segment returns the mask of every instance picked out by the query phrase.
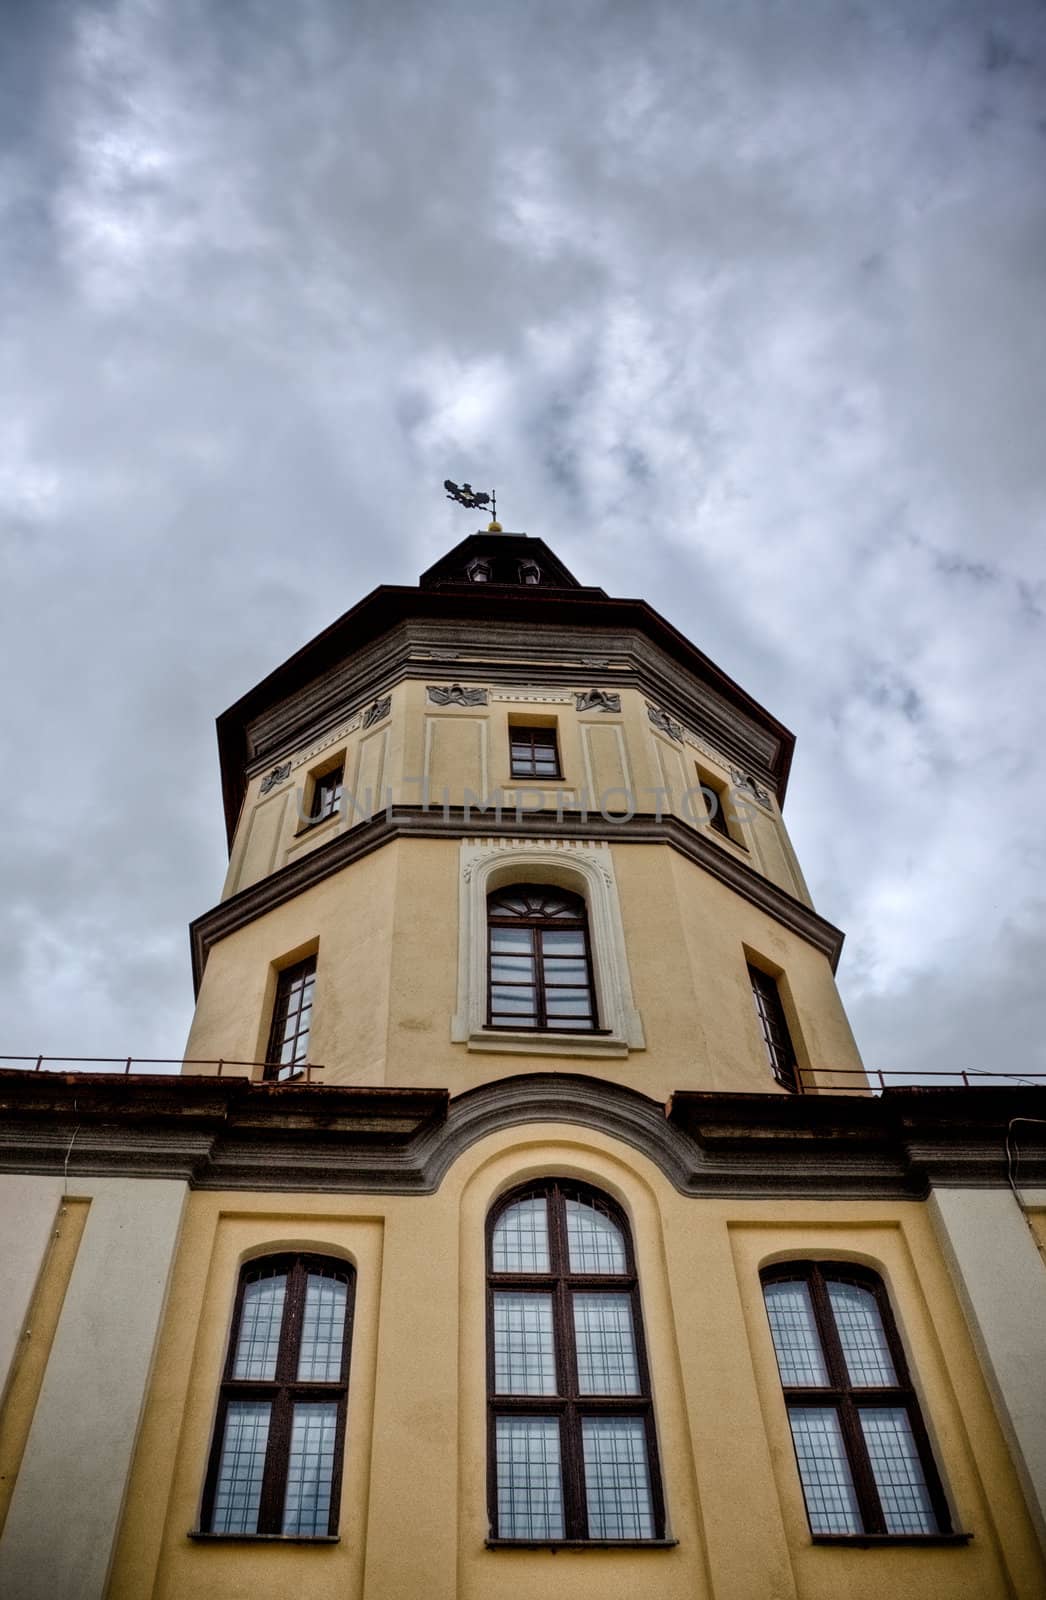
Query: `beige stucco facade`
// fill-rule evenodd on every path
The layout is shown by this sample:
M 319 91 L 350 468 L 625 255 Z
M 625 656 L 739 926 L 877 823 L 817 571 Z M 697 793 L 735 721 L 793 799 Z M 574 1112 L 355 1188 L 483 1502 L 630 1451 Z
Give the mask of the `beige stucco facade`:
M 534 1071 L 536 1051 L 517 1045 L 505 1055 L 490 1047 L 481 1057 L 451 1036 L 459 985 L 458 907 L 463 868 L 461 847 L 456 840 L 400 839 L 375 851 L 218 942 L 210 953 L 186 1053 L 189 1058 L 259 1061 L 263 1058 L 278 968 L 314 949 L 319 957 L 311 1056 L 324 1067 L 322 1082 L 444 1085 L 454 1093 L 515 1071 Z M 774 1090 L 751 999 L 745 961 L 754 955 L 779 971 L 800 1062 L 816 1087 L 837 1081 L 849 1088 L 859 1082 L 860 1061 L 826 956 L 666 845 L 608 845 L 611 856 L 635 1006 L 642 1023 L 644 1046 L 609 1059 L 588 1057 L 588 1042 L 556 1051 L 563 1066 L 629 1084 L 661 1100 L 679 1088 Z M 547 863 L 546 878 L 569 877 L 570 858 L 551 844 L 531 847 Z
M 926 1206 L 920 1204 L 696 1201 L 679 1196 L 654 1167 L 618 1141 L 565 1125 L 536 1125 L 480 1140 L 453 1165 L 437 1195 L 425 1197 L 197 1194 L 190 1200 L 113 1573 L 111 1599 L 282 1600 L 287 1593 L 376 1600 L 567 1596 L 577 1600 L 650 1593 L 672 1600 L 704 1596 L 730 1600 L 874 1600 L 1039 1597 L 1046 1585 L 1046 1571 L 1010 1456 Z M 586 1179 L 620 1200 L 630 1219 L 638 1254 L 671 1547 L 624 1551 L 503 1550 L 486 1548 L 484 1218 L 498 1194 L 529 1177 L 551 1173 Z M 759 1268 L 776 1259 L 812 1254 L 872 1264 L 888 1285 L 918 1383 L 957 1529 L 972 1536 L 968 1544 L 933 1548 L 840 1549 L 811 1546 L 759 1284 Z M 237 1273 L 245 1258 L 293 1246 L 342 1255 L 356 1263 L 358 1280 L 340 1543 L 315 1547 L 193 1540 Z
M 134 1451 L 178 1238 L 187 1185 L 177 1181 L 122 1178 L 79 1178 L 72 1186 L 54 1176 L 0 1176 L 0 1213 L 17 1224 L 4 1232 L 6 1318 L 19 1329 L 0 1416 L 0 1469 L 3 1519 L 0 1543 L 0 1592 L 14 1600 L 99 1600 L 105 1594 Z

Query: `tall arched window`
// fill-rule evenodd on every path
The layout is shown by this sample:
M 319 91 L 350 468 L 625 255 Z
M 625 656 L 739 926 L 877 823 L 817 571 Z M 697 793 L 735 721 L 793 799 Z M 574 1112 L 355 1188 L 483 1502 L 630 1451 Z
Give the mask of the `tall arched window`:
M 504 1198 L 491 1214 L 488 1226 L 489 1509 L 492 1538 L 525 1542 L 649 1540 L 664 1537 L 664 1515 L 637 1278 L 630 1236 L 623 1214 L 607 1197 L 582 1185 L 559 1180 L 542 1182 Z
M 945 1533 L 950 1529 L 948 1509 L 883 1282 L 875 1273 L 849 1262 L 804 1262 L 780 1264 L 762 1272 L 763 1289 L 811 1530 L 814 1535 L 912 1536 Z
M 274 1256 L 248 1263 L 241 1271 L 203 1501 L 201 1525 L 203 1532 L 231 1535 L 270 1534 L 321 1537 L 336 1533 L 344 1441 L 355 1275 L 349 1263 L 306 1254 Z
M 553 1032 L 589 1031 L 598 1029 L 585 903 L 579 895 L 549 885 L 517 884 L 488 895 L 488 1027 L 495 1028 L 528 1029 Z

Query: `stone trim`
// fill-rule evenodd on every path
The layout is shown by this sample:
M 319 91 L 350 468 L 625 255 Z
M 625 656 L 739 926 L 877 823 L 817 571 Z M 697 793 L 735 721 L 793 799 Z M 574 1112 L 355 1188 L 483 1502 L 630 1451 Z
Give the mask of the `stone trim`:
M 612 855 L 606 843 L 561 839 L 485 838 L 465 838 L 460 846 L 458 996 L 451 1028 L 451 1040 L 468 1043 L 468 1049 L 557 1056 L 626 1056 L 630 1049 L 646 1048 L 640 1015 L 635 1009 Z M 486 903 L 488 891 L 516 880 L 538 882 L 547 881 L 581 894 L 586 903 L 598 1015 L 605 1033 L 544 1034 L 487 1030 L 487 926 Z
M 226 1078 L 42 1074 L 3 1071 L 0 1075 L 0 1171 L 181 1178 L 200 1189 L 324 1193 L 434 1193 L 453 1163 L 477 1141 L 507 1128 L 566 1122 L 620 1141 L 650 1161 L 679 1192 L 694 1197 L 769 1198 L 924 1199 L 934 1187 L 1008 1190 L 1006 1129 L 1015 1116 L 1046 1119 L 1046 1088 L 887 1089 L 881 1096 L 677 1092 L 666 1107 L 635 1090 L 590 1076 L 555 1072 L 524 1074 L 488 1083 L 450 1100 L 445 1090 L 283 1086 Z M 1021 1146 L 1022 1175 L 1027 1187 L 1046 1185 L 1046 1139 L 1039 1129 Z
M 638 813 L 629 820 L 609 821 L 600 817 L 525 811 L 519 817 L 508 807 L 502 821 L 482 819 L 483 835 L 526 842 L 545 840 L 579 840 L 597 844 L 664 844 L 676 850 L 823 953 L 836 970 L 845 935 L 810 908 L 760 874 L 753 867 L 677 817 Z M 339 834 L 321 846 L 235 894 L 195 920 L 189 927 L 194 981 L 197 994 L 210 949 L 215 943 L 357 860 L 399 837 L 456 838 L 475 837 L 477 819 L 458 808 L 395 806 Z

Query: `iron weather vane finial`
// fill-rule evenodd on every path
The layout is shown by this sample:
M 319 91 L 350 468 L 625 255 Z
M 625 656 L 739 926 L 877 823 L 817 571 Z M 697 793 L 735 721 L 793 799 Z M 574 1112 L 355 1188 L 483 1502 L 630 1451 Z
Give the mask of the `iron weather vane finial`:
M 492 519 L 487 531 L 501 531 L 500 525 L 497 521 L 496 502 L 496 491 L 487 492 L 474 490 L 467 481 L 460 485 L 447 478 L 443 485 L 448 498 L 469 509 L 484 509 L 489 506 Z

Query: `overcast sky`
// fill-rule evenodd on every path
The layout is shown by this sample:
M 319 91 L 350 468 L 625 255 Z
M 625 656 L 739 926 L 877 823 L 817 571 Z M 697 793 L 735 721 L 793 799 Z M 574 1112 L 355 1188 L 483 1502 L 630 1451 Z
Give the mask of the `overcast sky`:
M 818 909 L 848 932 L 839 979 L 868 1066 L 1044 1070 L 1046 620 L 1046 11 L 1041 4 L 790 0 L 616 4 L 190 0 L 5 0 L 0 78 L 0 481 L 5 825 L 0 833 L 2 1051 L 171 1056 L 181 1052 L 192 1006 L 186 923 L 218 900 L 225 858 L 213 717 L 378 582 L 408 582 L 476 522 L 441 498 L 444 476 L 497 486 L 504 525 L 544 536 L 584 581 L 650 601 L 799 736 L 786 815 Z

